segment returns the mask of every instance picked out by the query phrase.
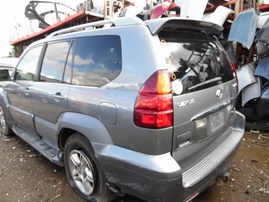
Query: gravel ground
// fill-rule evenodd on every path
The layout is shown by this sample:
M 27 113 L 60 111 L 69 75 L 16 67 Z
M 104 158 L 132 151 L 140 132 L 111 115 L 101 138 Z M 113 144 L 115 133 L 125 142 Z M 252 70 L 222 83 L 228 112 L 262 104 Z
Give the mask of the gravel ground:
M 84 201 L 75 194 L 68 184 L 64 173 L 64 169 L 53 164 L 38 153 L 16 136 L 9 139 L 4 139 L 0 135 L 0 202 L 31 202 L 35 201 L 42 202 L 82 202 Z M 238 202 L 242 201 L 247 202 L 269 202 L 269 133 L 260 133 L 255 132 L 246 132 L 243 140 L 237 153 L 233 160 L 230 171 L 230 175 L 227 179 L 219 178 L 214 185 L 206 190 L 197 197 L 193 202 L 199 202 L 203 201 L 212 202 L 222 201 L 227 202 Z M 114 202 L 137 202 L 142 200 L 129 196 L 115 198 Z

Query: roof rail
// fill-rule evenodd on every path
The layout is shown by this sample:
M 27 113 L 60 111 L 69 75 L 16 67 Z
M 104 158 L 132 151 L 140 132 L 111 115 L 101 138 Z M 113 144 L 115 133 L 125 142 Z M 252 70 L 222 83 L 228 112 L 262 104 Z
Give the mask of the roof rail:
M 102 26 L 108 25 L 110 24 L 117 27 L 119 26 L 132 25 L 144 25 L 145 23 L 140 18 L 136 17 L 123 17 L 119 18 L 111 19 L 107 20 L 103 20 L 90 23 L 83 24 L 68 28 L 56 31 L 48 35 L 46 38 L 48 38 L 59 35 L 75 32 L 87 29 L 96 29 L 101 27 Z

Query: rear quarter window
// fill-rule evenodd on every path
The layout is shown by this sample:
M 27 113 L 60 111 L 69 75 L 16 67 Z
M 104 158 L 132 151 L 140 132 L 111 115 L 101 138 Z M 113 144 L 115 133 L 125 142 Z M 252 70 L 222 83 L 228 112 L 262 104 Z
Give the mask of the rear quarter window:
M 172 85 L 174 81 L 177 85 L 176 90 L 174 87 L 174 91 L 177 94 L 182 94 L 196 91 L 204 89 L 224 83 L 233 79 L 234 77 L 233 72 L 231 68 L 230 63 L 224 50 L 220 43 L 213 37 L 211 38 L 196 34 L 191 37 L 189 37 L 193 35 L 188 35 L 184 34 L 184 37 L 174 37 L 170 38 L 168 37 L 161 39 L 162 50 L 166 60 L 169 69 L 172 74 Z
M 103 36 L 85 37 L 77 39 L 77 46 L 74 61 L 73 73 L 72 84 L 77 85 L 98 87 L 102 86 L 108 83 L 116 78 L 120 74 L 122 67 L 121 41 L 119 36 L 111 35 L 113 36 Z

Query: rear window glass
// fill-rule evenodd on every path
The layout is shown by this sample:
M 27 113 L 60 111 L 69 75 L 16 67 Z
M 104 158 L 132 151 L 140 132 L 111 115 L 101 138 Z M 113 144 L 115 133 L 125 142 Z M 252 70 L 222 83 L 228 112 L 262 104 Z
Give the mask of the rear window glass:
M 210 39 L 202 39 L 198 36 L 190 39 L 186 38 L 174 38 L 170 39 L 166 37 L 165 39 L 161 39 L 161 43 L 169 70 L 172 72 L 172 88 L 175 94 L 182 94 L 196 91 L 200 90 L 224 83 L 233 79 L 234 77 L 231 67 L 223 48 L 220 43 L 213 38 L 209 40 Z

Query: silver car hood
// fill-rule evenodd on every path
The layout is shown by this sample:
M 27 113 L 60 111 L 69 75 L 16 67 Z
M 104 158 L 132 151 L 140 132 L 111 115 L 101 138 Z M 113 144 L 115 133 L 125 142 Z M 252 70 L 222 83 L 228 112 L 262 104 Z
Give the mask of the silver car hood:
M 203 17 L 203 20 L 206 21 L 207 21 L 217 24 L 222 27 L 227 18 L 230 14 L 234 12 L 233 10 L 223 6 L 218 6 L 214 12 L 205 14 Z
M 269 42 L 269 17 L 265 22 L 262 27 L 257 34 L 256 37 L 255 41 L 267 44 L 268 46 Z
M 260 61 L 256 68 L 256 69 L 254 73 L 255 76 L 257 76 L 265 78 L 267 80 L 269 80 L 269 57 L 265 57 L 267 58 L 264 58 L 261 60 Z
M 180 6 L 181 10 L 180 17 L 183 18 L 195 20 L 202 20 L 205 9 L 208 2 L 208 0 L 198 0 L 200 1 L 194 0 L 179 0 L 181 1 L 177 1 L 178 6 Z
M 258 17 L 258 21 L 257 28 L 260 29 L 261 29 L 269 17 L 269 12 L 263 12 L 261 13 L 260 13 Z
M 246 64 L 237 69 L 238 85 L 238 94 L 246 87 L 251 84 L 255 83 L 256 81 L 256 79 L 254 75 L 254 68 L 255 68 L 253 63 L 248 63 L 250 64 Z
M 254 9 L 249 9 L 238 14 L 238 15 L 233 22 L 228 38 L 228 41 L 241 43 L 244 46 L 249 49 L 252 46 L 254 39 L 257 27 L 258 19 L 256 12 Z
M 261 96 L 261 84 L 260 77 L 257 77 L 257 82 L 251 84 L 246 87 L 242 90 L 242 106 L 243 108 L 245 104 L 249 101 L 253 99 L 257 98 Z
M 261 57 L 265 57 L 269 56 L 269 46 L 268 48 L 266 43 L 259 42 L 256 44 L 257 54 L 257 55 Z

